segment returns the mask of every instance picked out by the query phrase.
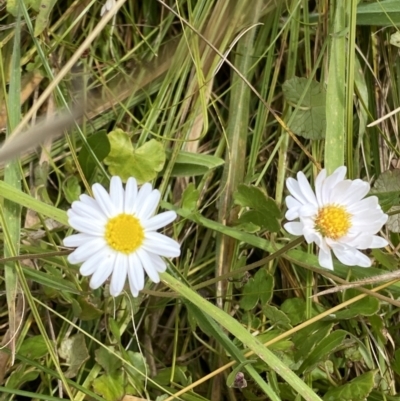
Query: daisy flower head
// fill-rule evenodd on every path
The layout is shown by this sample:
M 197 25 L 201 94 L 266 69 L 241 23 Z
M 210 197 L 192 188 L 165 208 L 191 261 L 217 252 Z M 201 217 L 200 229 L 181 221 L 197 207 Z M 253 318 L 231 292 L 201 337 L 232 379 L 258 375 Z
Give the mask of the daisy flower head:
M 294 235 L 303 235 L 308 243 L 316 243 L 319 248 L 319 264 L 325 268 L 333 270 L 331 250 L 343 265 L 354 266 L 371 267 L 371 260 L 359 250 L 385 247 L 389 243 L 380 236 L 375 235 L 387 221 L 388 217 L 381 209 L 376 196 L 365 197 L 370 189 L 370 184 L 359 179 L 351 180 L 345 179 L 346 167 L 338 167 L 329 177 L 325 169 L 320 172 L 315 181 L 315 193 L 302 171 L 297 174 L 297 180 L 289 177 L 285 183 L 290 194 L 286 199 L 287 211 L 285 217 L 290 221 L 283 226 L 288 232 Z
M 166 271 L 166 263 L 161 257 L 178 257 L 180 253 L 180 245 L 172 239 L 155 231 L 171 223 L 177 217 L 175 211 L 169 211 L 154 215 L 160 199 L 160 192 L 149 183 L 144 183 L 138 191 L 137 181 L 133 177 L 129 178 L 124 189 L 121 178 L 114 175 L 111 179 L 109 194 L 101 184 L 93 184 L 92 189 L 94 198 L 84 194 L 80 196 L 80 200 L 73 202 L 67 213 L 69 218 L 69 224 L 80 233 L 66 237 L 63 242 L 66 247 L 77 247 L 68 257 L 68 261 L 72 264 L 82 263 L 80 273 L 84 276 L 92 275 L 89 285 L 93 289 L 97 289 L 111 276 L 110 293 L 113 297 L 120 295 L 128 276 L 129 286 L 134 297 L 144 288 L 144 270 L 154 283 L 160 282 L 159 273 Z

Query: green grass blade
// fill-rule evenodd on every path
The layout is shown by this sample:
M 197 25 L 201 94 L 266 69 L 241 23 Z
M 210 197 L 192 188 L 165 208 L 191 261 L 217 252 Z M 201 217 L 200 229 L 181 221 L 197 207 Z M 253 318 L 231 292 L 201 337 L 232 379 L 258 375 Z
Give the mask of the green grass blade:
M 19 7 L 17 7 L 17 17 L 14 40 L 12 51 L 10 73 L 10 81 L 8 99 L 6 99 L 7 107 L 7 128 L 6 137 L 9 138 L 13 130 L 18 124 L 21 116 L 20 107 L 21 78 L 20 67 L 20 55 L 21 21 L 19 11 Z M 18 293 L 18 280 L 16 271 L 13 263 L 6 263 L 4 272 L 8 310 L 10 342 L 9 346 L 12 351 L 12 365 L 14 361 L 15 345 L 19 322 L 23 318 L 22 314 L 17 312 L 16 308 Z M 5 200 L 3 207 L 4 224 L 3 229 L 7 234 L 9 241 L 5 241 L 4 246 L 4 257 L 16 256 L 19 252 L 21 219 L 21 205 Z M 21 187 L 21 175 L 19 161 L 12 161 L 5 166 L 4 171 L 4 181 L 18 191 Z
M 324 155 L 325 165 L 329 175 L 338 167 L 344 165 L 345 106 L 346 102 L 345 87 L 345 60 L 346 50 L 345 46 L 346 42 L 345 22 L 346 0 L 336 0 L 332 5 L 332 10 L 334 10 L 333 26 L 331 30 L 331 43 L 329 55 L 329 70 L 327 83 L 326 122 L 325 157 Z

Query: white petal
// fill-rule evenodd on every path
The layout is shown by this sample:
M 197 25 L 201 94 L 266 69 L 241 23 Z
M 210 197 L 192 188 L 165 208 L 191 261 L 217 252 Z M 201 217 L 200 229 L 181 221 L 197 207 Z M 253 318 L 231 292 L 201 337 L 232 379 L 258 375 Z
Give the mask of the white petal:
M 138 209 L 139 211 L 143 205 L 143 204 L 147 202 L 147 197 L 151 194 L 152 190 L 152 186 L 150 183 L 146 183 L 144 184 L 143 184 L 138 193 L 138 194 L 135 206 L 134 213 L 137 213 Z
M 309 203 L 307 199 L 303 194 L 301 190 L 297 181 L 293 178 L 289 177 L 286 181 L 286 185 L 291 195 L 302 204 L 305 204 Z
M 92 187 L 93 194 L 99 206 L 105 215 L 110 218 L 110 217 L 114 217 L 115 215 L 119 213 L 119 212 L 113 204 L 108 193 L 107 192 L 104 188 L 104 187 L 99 184 L 95 183 Z
M 136 178 L 130 177 L 127 182 L 125 190 L 125 201 L 124 203 L 125 213 L 129 214 L 133 214 L 135 208 L 138 191 L 137 183 L 135 179 Z
M 299 212 L 300 217 L 312 217 L 317 215 L 318 211 L 318 210 L 316 206 L 312 204 L 307 204 L 300 207 Z
M 155 232 L 146 232 L 145 239 L 142 246 L 146 250 L 150 252 L 161 256 L 170 257 L 176 257 L 180 256 L 180 245 L 174 240 L 162 234 Z
M 310 203 L 316 207 L 318 206 L 316 198 L 314 193 L 305 175 L 300 171 L 301 172 L 298 172 L 297 176 L 299 187 L 305 198 L 307 199 L 308 203 Z
M 154 214 L 157 207 L 159 203 L 161 195 L 159 191 L 155 188 L 149 195 L 146 199 L 146 201 L 141 204 L 138 202 L 136 213 L 141 220 L 145 220 L 149 218 Z
M 362 216 L 353 216 L 352 219 L 353 228 L 361 232 L 369 233 L 374 234 L 380 230 L 385 223 L 387 219 L 386 215 L 382 216 L 379 218 L 372 212 L 369 216 L 366 214 Z
M 152 262 L 154 267 L 158 273 L 162 273 L 166 271 L 167 266 L 165 262 L 162 258 L 157 255 L 156 255 L 149 252 L 147 253 Z
M 110 197 L 111 201 L 116 208 L 119 214 L 124 212 L 124 199 L 125 195 L 121 179 L 119 176 L 113 176 L 110 181 Z
M 88 276 L 94 273 L 97 269 L 102 269 L 104 264 L 108 262 L 107 253 L 108 252 L 103 250 L 98 252 L 85 261 L 81 266 L 79 270 L 81 275 L 84 276 Z
M 89 219 L 77 216 L 73 216 L 75 217 L 70 217 L 68 221 L 70 226 L 72 226 L 75 230 L 88 234 L 95 236 L 103 236 L 105 228 L 104 224 L 95 220 L 91 219 Z
M 83 194 L 79 196 L 80 202 L 81 202 L 91 207 L 91 208 L 96 210 L 102 214 L 104 214 L 101 209 L 96 200 L 89 196 L 85 194 Z
M 329 201 L 330 203 L 339 204 L 343 204 L 344 200 L 352 190 L 352 181 L 350 180 L 345 180 L 337 183 L 333 189 L 331 193 L 330 199 Z
M 288 220 L 293 220 L 299 217 L 299 212 L 298 214 L 299 208 L 303 205 L 298 200 L 293 197 L 289 195 L 289 196 L 286 197 L 285 201 L 288 209 L 284 217 Z
M 107 279 L 111 274 L 113 272 L 115 257 L 113 261 L 113 259 L 102 262 L 98 269 L 95 271 L 90 280 L 89 286 L 93 289 L 96 289 L 100 287 Z
M 71 247 L 78 247 L 94 239 L 92 235 L 80 233 L 78 234 L 71 235 L 65 238 L 64 238 L 63 242 L 64 246 Z
M 289 232 L 290 234 L 299 236 L 303 235 L 303 230 L 304 226 L 303 223 L 299 222 L 289 222 L 285 224 L 284 225 L 285 230 Z
M 369 247 L 373 249 L 374 248 L 380 248 L 385 247 L 388 245 L 388 241 L 385 239 L 379 236 L 375 236 L 375 234 L 372 238 L 372 242 Z
M 71 206 L 71 209 L 76 215 L 81 216 L 85 218 L 94 219 L 99 222 L 104 223 L 106 222 L 107 217 L 98 208 L 95 208 L 83 202 L 79 201 L 74 201 Z
M 294 208 L 298 208 L 302 206 L 302 203 L 301 203 L 296 199 L 292 196 L 288 195 L 285 199 L 286 204 L 288 209 Z
M 116 297 L 122 292 L 124 285 L 126 281 L 128 266 L 128 256 L 121 253 L 117 253 L 115 262 L 115 266 L 113 272 L 110 285 L 110 296 Z
M 299 208 L 290 208 L 292 209 L 288 209 L 285 215 L 285 218 L 288 220 L 293 220 L 299 218 Z
M 318 256 L 320 266 L 330 270 L 333 270 L 333 265 L 331 252 L 330 251 L 326 252 L 321 248 L 319 250 L 319 258 Z
M 321 191 L 321 199 L 322 205 L 328 204 L 330 202 L 331 194 L 331 193 L 333 189 L 338 183 L 344 179 L 347 170 L 345 166 L 342 166 L 335 170 L 334 173 L 327 177 L 322 184 Z
M 370 186 L 367 182 L 357 179 L 353 181 L 352 181 L 350 187 L 346 193 L 342 198 L 341 202 L 347 205 L 350 205 L 361 200 L 362 199 L 367 195 L 370 190 Z
M 86 260 L 101 250 L 106 246 L 105 241 L 101 238 L 96 238 L 89 241 L 75 249 L 72 253 L 68 255 L 67 259 L 71 264 L 75 264 L 80 263 Z
M 326 242 L 323 238 L 320 233 L 313 229 L 314 228 L 305 227 L 303 231 L 303 234 L 308 244 L 315 243 L 316 243 L 318 247 L 322 248 L 325 252 L 329 252 L 329 247 L 328 247 Z
M 366 211 L 374 210 L 378 208 L 380 209 L 380 207 L 378 203 L 378 198 L 375 196 L 371 196 L 366 198 L 352 204 L 353 205 L 348 205 L 347 211 L 348 209 L 349 213 L 362 213 Z
M 137 297 L 138 292 L 144 288 L 144 272 L 142 264 L 140 260 L 135 253 L 130 255 L 129 254 L 128 263 L 128 277 L 132 294 Z
M 348 247 L 352 247 L 360 249 L 365 249 L 369 248 L 373 240 L 372 235 L 370 234 L 365 234 L 359 233 L 359 234 L 353 237 L 351 237 L 347 236 L 339 239 L 338 242 L 343 245 Z
M 327 174 L 326 169 L 323 169 L 317 176 L 315 180 L 315 192 L 317 200 L 319 206 L 322 206 L 322 185 L 325 179 Z
M 352 266 L 371 267 L 371 260 L 359 251 L 353 248 L 347 249 L 337 248 L 333 248 L 333 252 L 340 262 L 348 266 Z
M 159 229 L 164 227 L 172 222 L 177 218 L 177 214 L 173 211 L 168 211 L 159 214 L 149 219 L 142 222 L 142 225 L 145 230 L 151 231 L 155 231 Z
M 158 283 L 160 280 L 159 276 L 156 269 L 155 268 L 152 261 L 147 252 L 142 249 L 138 249 L 136 253 L 141 262 L 144 269 L 149 277 L 154 283 Z

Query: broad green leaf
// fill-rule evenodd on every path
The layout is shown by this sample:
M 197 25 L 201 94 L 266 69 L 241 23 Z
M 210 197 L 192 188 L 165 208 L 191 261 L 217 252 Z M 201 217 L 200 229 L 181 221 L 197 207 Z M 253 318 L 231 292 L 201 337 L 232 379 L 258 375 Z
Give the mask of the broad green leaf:
M 272 326 L 276 326 L 281 327 L 285 329 L 289 329 L 292 327 L 290 323 L 290 320 L 287 315 L 276 307 L 268 304 L 264 304 L 266 305 L 263 305 L 262 310 L 264 315 L 269 321 Z
M 121 371 L 112 375 L 103 375 L 95 379 L 92 383 L 93 388 L 95 392 L 103 397 L 107 401 L 121 401 L 121 400 L 125 394 L 124 378 L 122 370 Z
M 377 178 L 371 191 L 371 194 L 375 194 L 380 195 L 384 194 L 386 195 L 391 194 L 396 195 L 398 200 L 400 197 L 400 169 L 395 169 L 393 170 L 388 170 L 384 172 Z M 397 205 L 400 203 L 392 204 L 393 205 Z
M 305 319 L 305 312 L 306 308 L 304 300 L 299 298 L 291 298 L 285 300 L 281 306 L 281 310 L 288 316 L 291 322 L 292 326 L 294 326 L 304 321 Z
M 259 188 L 242 184 L 238 186 L 238 190 L 234 194 L 234 202 L 242 207 L 251 209 L 243 212 L 240 217 L 235 223 L 240 227 L 247 227 L 250 225 L 254 227 L 259 227 L 259 229 L 266 230 L 273 232 L 278 232 L 280 228 L 279 218 L 281 217 L 280 211 L 274 200 L 270 198 Z
M 120 328 L 117 322 L 111 316 L 108 321 L 109 327 L 109 329 L 112 334 L 117 342 L 120 342 L 121 340 Z
M 294 345 L 294 344 L 291 340 L 287 339 L 283 339 L 279 341 L 269 345 L 268 346 L 269 349 L 277 351 L 287 351 L 293 349 Z M 272 340 L 281 334 L 282 334 L 282 330 L 278 330 L 272 329 L 274 330 L 269 330 L 257 336 L 257 339 L 261 342 L 265 344 Z
M 377 313 L 380 307 L 379 300 L 373 297 L 366 297 L 348 306 L 347 309 L 339 311 L 335 315 L 334 319 L 336 320 L 351 319 L 358 316 L 371 316 Z M 350 289 L 345 292 L 344 300 L 350 299 L 360 294 L 354 289 Z
M 359 5 L 357 9 L 357 25 L 389 26 L 400 25 L 400 2 L 397 0 L 380 0 L 378 1 L 370 2 L 368 3 L 364 2 Z
M 373 389 L 375 385 L 375 377 L 377 373 L 376 371 L 371 371 L 357 377 L 348 383 L 341 386 L 330 389 L 324 396 L 323 399 L 325 401 L 365 401 L 370 393 Z
M 243 288 L 242 297 L 239 303 L 241 308 L 245 310 L 250 310 L 254 308 L 257 304 L 259 299 L 263 305 L 268 302 L 271 298 L 273 293 L 274 283 L 274 279 L 271 275 L 267 273 L 265 269 L 260 269 L 245 285 Z
M 293 337 L 293 341 L 295 345 L 296 349 L 294 357 L 295 357 L 295 361 L 299 361 L 303 360 L 311 353 L 315 346 L 321 342 L 325 338 L 329 335 L 334 325 L 334 324 L 329 322 L 323 321 L 318 321 L 306 327 L 300 331 L 296 333 Z
M 12 372 L 12 373 L 7 381 L 7 388 L 14 389 L 22 387 L 25 383 L 36 380 L 39 375 L 39 370 L 29 367 L 25 365 L 19 365 L 16 370 Z M 0 393 L 2 393 L 1 389 Z
M 171 378 L 174 383 L 177 383 L 183 386 L 187 386 L 189 383 L 187 375 L 188 371 L 187 366 L 180 366 L 176 365 L 173 369 L 168 367 L 160 370 L 154 378 L 155 382 L 162 386 L 168 386 L 171 382 Z
M 153 180 L 162 169 L 165 162 L 165 152 L 161 143 L 152 139 L 139 148 L 134 149 L 131 142 L 129 135 L 120 129 L 116 129 L 108 134 L 108 138 L 110 142 L 111 149 L 109 155 L 103 160 L 108 167 L 110 174 L 120 176 L 125 183 L 129 177 L 135 177 L 139 184 Z
M 175 177 L 184 176 L 196 176 L 203 175 L 212 170 L 224 164 L 224 160 L 218 157 L 211 155 L 203 154 L 199 154 L 191 152 L 180 151 L 177 157 L 174 165 L 172 171 L 171 175 Z M 167 157 L 172 153 L 168 150 L 166 153 Z
M 40 2 L 39 13 L 36 19 L 35 25 L 34 32 L 35 37 L 39 36 L 44 30 L 46 28 L 49 21 L 49 17 L 52 10 L 57 1 L 58 0 L 41 0 Z
M 85 336 L 81 333 L 63 339 L 61 343 L 58 351 L 61 358 L 65 359 L 68 366 L 68 370 L 64 373 L 66 378 L 71 378 L 76 376 L 78 372 L 81 367 L 89 358 L 89 356 L 85 341 Z
M 398 205 L 400 204 L 400 169 L 393 170 L 389 170 L 384 172 L 379 176 L 375 182 L 373 189 L 371 190 L 371 194 L 378 196 L 381 206 L 384 211 L 392 212 L 400 209 Z M 393 232 L 400 232 L 400 214 L 395 214 L 391 216 L 390 215 L 387 223 L 387 227 Z
M 394 354 L 394 358 L 391 364 L 392 369 L 399 375 L 400 375 L 400 349 L 397 349 Z
M 304 78 L 294 77 L 284 82 L 282 87 L 285 98 L 294 107 L 299 107 L 296 112 L 296 117 L 290 125 L 290 129 L 296 134 L 308 139 L 316 140 L 324 138 L 326 125 L 326 114 L 325 110 L 326 100 L 326 92 L 323 84 L 313 80 L 307 89 L 308 78 Z
M 38 270 L 34 270 L 30 268 L 23 267 L 23 270 L 25 277 L 30 279 L 35 282 L 48 287 L 54 290 L 59 291 L 63 291 L 71 293 L 79 294 L 79 292 L 76 288 L 71 282 L 67 280 L 62 277 L 57 277 L 47 273 Z
M 400 32 L 398 31 L 397 31 L 391 35 L 390 38 L 390 44 L 392 45 L 400 48 Z
M 18 1 L 21 1 L 19 0 L 6 0 L 6 8 L 7 12 L 15 17 L 17 16 L 18 6 Z M 32 7 L 35 11 L 39 11 L 40 1 L 42 0 L 23 0 L 24 3 L 27 8 Z
M 110 153 L 110 143 L 107 134 L 105 130 L 101 130 L 87 138 L 87 142 L 90 147 L 97 158 L 99 162 L 102 162 L 106 156 Z M 79 153 L 78 160 L 84 174 L 88 179 L 92 176 L 97 164 L 85 146 L 82 147 Z
M 79 199 L 79 197 L 81 194 L 81 189 L 80 187 L 78 178 L 75 176 L 70 176 L 63 182 L 62 186 L 63 192 L 67 201 L 70 203 Z
M 109 347 L 105 348 L 100 346 L 95 352 L 95 359 L 98 364 L 105 370 L 106 374 L 112 374 L 122 367 L 122 361 L 112 353 L 115 352 L 115 347 Z
M 299 369 L 300 372 L 313 367 L 320 362 L 322 362 L 329 357 L 330 354 L 336 351 L 337 348 L 341 346 L 348 333 L 343 330 L 337 330 L 331 333 L 317 344 L 313 350 L 303 362 Z
M 30 359 L 35 359 L 44 357 L 48 354 L 48 350 L 45 341 L 41 335 L 37 335 L 33 337 L 25 338 L 17 353 Z
M 200 194 L 193 183 L 190 183 L 185 189 L 182 195 L 182 208 L 188 210 L 193 211 L 197 209 L 197 203 Z
M 391 271 L 397 270 L 398 268 L 398 262 L 397 257 L 391 254 L 383 252 L 381 249 L 372 249 L 371 252 L 372 256 L 374 257 L 376 261 L 387 269 Z
M 143 390 L 146 376 L 148 373 L 149 369 L 144 359 L 144 355 L 138 352 L 128 351 L 127 352 L 122 349 L 122 356 L 128 361 L 136 368 L 134 369 L 129 366 L 125 366 L 125 370 L 129 377 L 130 382 L 134 385 L 137 392 L 141 392 Z
M 98 319 L 105 312 L 100 309 L 97 308 L 91 301 L 88 297 L 79 296 L 77 299 L 80 309 L 80 316 L 76 316 L 85 321 L 90 320 Z

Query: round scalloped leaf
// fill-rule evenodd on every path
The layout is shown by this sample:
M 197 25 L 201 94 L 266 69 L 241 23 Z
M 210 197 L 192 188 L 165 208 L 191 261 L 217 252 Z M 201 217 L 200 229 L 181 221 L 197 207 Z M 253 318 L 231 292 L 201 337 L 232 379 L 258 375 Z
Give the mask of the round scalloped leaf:
M 125 182 L 130 177 L 135 177 L 139 184 L 153 180 L 162 169 L 165 162 L 165 151 L 161 143 L 153 139 L 147 142 L 143 145 L 135 149 L 132 144 L 129 135 L 120 129 L 116 129 L 108 134 L 111 148 L 110 152 L 104 160 L 111 175 L 118 175 Z
M 400 214 L 395 212 L 400 210 L 399 204 L 400 202 L 400 168 L 383 172 L 377 179 L 371 192 L 371 194 L 376 195 L 379 199 L 380 205 L 385 212 L 391 212 L 395 214 L 390 215 L 387 224 L 389 230 L 396 233 L 400 232 Z
M 326 113 L 325 109 L 326 103 L 326 92 L 323 84 L 313 80 L 308 86 L 308 78 L 293 77 L 292 79 L 285 81 L 282 87 L 285 99 L 295 107 L 299 107 L 296 112 L 296 116 L 290 124 L 290 129 L 296 134 L 308 139 L 314 140 L 323 139 L 325 135 L 326 123 Z

